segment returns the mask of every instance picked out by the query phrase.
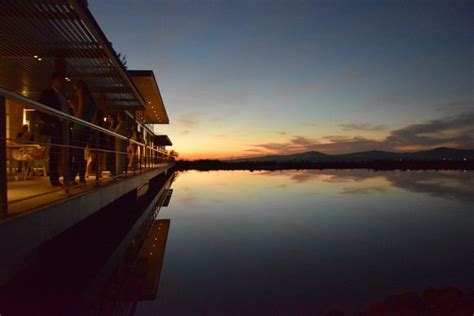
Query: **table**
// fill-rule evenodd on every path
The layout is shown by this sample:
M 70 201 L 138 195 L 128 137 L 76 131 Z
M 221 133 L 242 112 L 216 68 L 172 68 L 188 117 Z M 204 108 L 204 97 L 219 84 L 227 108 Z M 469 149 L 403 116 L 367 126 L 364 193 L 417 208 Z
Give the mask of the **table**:
M 12 152 L 14 149 L 18 149 L 28 147 L 43 147 L 38 144 L 28 143 L 29 144 L 24 143 L 20 143 L 10 140 L 6 140 L 6 144 L 7 158 L 9 162 L 9 175 L 12 176 L 14 175 L 13 166 L 13 161 Z

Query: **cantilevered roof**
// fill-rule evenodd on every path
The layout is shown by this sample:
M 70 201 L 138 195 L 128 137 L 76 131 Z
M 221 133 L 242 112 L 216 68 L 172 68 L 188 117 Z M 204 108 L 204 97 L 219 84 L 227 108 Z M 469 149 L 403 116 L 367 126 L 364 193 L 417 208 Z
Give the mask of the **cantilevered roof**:
M 87 8 L 86 0 L 11 0 L 2 2 L 0 6 L 0 86 L 14 91 L 33 99 L 37 98 L 42 90 L 48 87 L 51 75 L 55 71 L 63 72 L 69 80 L 83 79 L 87 82 L 93 94 L 98 97 L 105 97 L 109 106 L 113 109 L 134 110 L 145 110 L 145 102 L 137 89 L 132 82 L 108 40 Z
M 167 135 L 155 135 L 153 141 L 155 146 L 172 146 L 172 142 L 171 141 Z
M 169 120 L 158 86 L 156 79 L 152 70 L 130 70 L 128 72 L 136 86 L 144 98 L 146 102 L 146 109 L 144 112 L 143 119 L 146 123 L 151 124 L 169 124 Z

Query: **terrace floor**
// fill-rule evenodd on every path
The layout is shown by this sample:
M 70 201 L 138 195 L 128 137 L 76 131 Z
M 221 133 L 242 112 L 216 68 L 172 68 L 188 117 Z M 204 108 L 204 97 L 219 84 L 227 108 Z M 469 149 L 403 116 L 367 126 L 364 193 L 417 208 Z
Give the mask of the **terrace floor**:
M 17 180 L 13 177 L 7 182 L 8 214 L 13 216 L 32 211 L 50 204 L 82 194 L 113 182 L 137 175 L 151 169 L 144 169 L 140 172 L 134 172 L 130 171 L 122 177 L 112 178 L 109 172 L 103 172 L 102 178 L 97 181 L 95 175 L 89 177 L 84 185 L 71 186 L 68 194 L 63 187 L 53 187 L 49 182 L 49 178 L 44 176 L 36 176 L 30 177 L 25 180 Z M 64 179 L 60 178 L 61 183 Z

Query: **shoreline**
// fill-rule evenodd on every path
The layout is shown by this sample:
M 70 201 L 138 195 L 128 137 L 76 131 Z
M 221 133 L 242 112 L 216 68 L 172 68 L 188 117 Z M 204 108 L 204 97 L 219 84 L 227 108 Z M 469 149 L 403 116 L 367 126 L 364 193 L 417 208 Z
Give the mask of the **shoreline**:
M 256 161 L 252 162 L 229 162 L 217 160 L 198 160 L 194 161 L 177 161 L 175 166 L 177 171 L 195 170 L 202 171 L 235 170 L 247 170 L 252 171 L 267 170 L 271 171 L 282 170 L 300 170 L 304 169 L 313 170 L 317 169 L 321 170 L 332 169 L 367 169 L 379 171 L 392 171 L 399 170 L 403 171 L 416 170 L 431 170 L 435 171 L 442 170 L 447 170 L 468 171 L 474 170 L 474 161 L 448 161 L 444 160 L 422 161 L 413 160 L 393 161 L 388 161 L 384 160 L 380 161 L 357 161 L 323 162 L 260 162 Z

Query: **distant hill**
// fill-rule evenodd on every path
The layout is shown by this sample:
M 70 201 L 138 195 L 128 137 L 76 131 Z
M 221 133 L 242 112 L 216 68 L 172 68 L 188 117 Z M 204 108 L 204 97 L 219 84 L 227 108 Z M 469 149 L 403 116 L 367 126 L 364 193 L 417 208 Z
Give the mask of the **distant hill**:
M 385 151 L 369 151 L 341 154 L 330 155 L 315 151 L 284 155 L 273 155 L 258 157 L 236 159 L 232 162 L 244 162 L 248 161 L 269 162 L 319 162 L 342 161 L 369 161 L 392 160 L 398 160 L 402 159 L 413 160 L 423 160 L 427 161 L 434 160 L 465 160 L 463 159 L 474 160 L 474 150 L 458 149 L 441 147 L 430 150 L 407 153 L 401 153 Z

